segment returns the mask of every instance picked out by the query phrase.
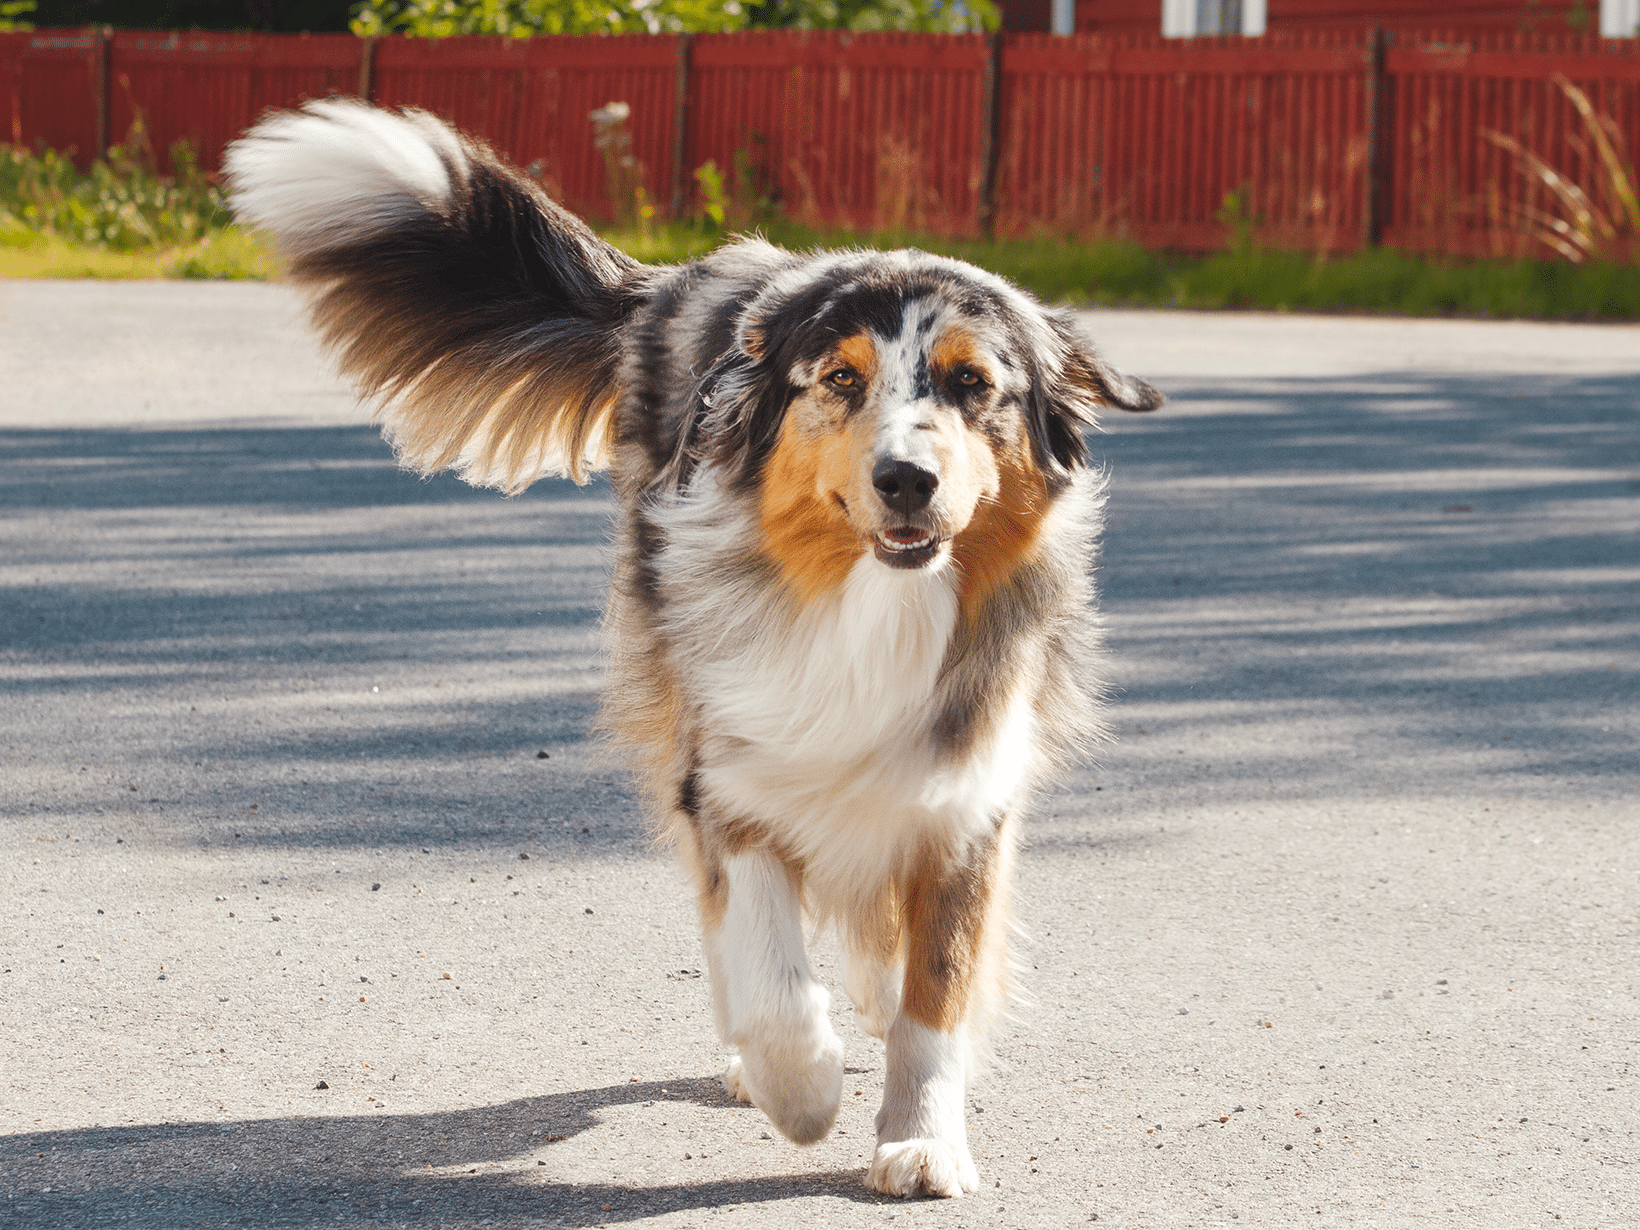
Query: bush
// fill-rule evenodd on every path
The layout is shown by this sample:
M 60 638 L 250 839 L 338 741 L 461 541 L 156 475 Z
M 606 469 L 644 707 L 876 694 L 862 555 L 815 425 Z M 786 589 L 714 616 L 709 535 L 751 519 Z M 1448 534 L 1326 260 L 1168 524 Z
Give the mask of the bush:
M 0 145 L 0 230 L 15 236 L 6 242 L 15 247 L 19 230 L 107 251 L 134 252 L 193 244 L 232 223 L 222 190 L 201 173 L 190 147 L 180 141 L 171 151 L 174 174 L 162 177 L 155 172 L 142 128 L 135 124 L 124 145 L 110 149 L 107 157 L 80 173 L 68 153 L 41 148 L 34 151 Z
M 0 0 L 0 32 L 28 31 L 34 28 L 33 24 L 22 19 L 23 15 L 34 11 L 37 7 L 36 0 Z

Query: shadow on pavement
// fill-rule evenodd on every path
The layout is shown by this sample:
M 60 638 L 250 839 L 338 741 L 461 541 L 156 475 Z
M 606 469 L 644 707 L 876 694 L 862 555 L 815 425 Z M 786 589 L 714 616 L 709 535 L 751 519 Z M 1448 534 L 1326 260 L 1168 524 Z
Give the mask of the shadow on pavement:
M 0 1166 L 25 1181 L 31 1164 L 46 1163 L 59 1175 L 73 1175 L 77 1190 L 14 1195 L 5 1206 L 9 1224 L 84 1227 L 274 1227 L 344 1221 L 418 1221 L 436 1209 L 438 1224 L 464 1226 L 502 1217 L 514 1225 L 540 1219 L 574 1226 L 621 1223 L 669 1212 L 827 1196 L 865 1204 L 895 1203 L 866 1189 L 861 1171 L 777 1174 L 753 1179 L 689 1181 L 688 1173 L 712 1170 L 698 1156 L 686 1162 L 677 1145 L 677 1180 L 647 1187 L 561 1181 L 554 1176 L 553 1146 L 599 1123 L 600 1113 L 612 1107 L 668 1102 L 724 1107 L 732 1104 L 716 1080 L 700 1078 L 617 1085 L 520 1099 L 497 1105 L 423 1115 L 397 1114 L 139 1125 L 19 1134 L 0 1138 Z
M 1115 708 L 1125 760 L 1158 773 L 1176 756 L 1236 788 L 1297 789 L 1322 796 L 1351 745 L 1383 762 L 1385 792 L 1396 793 L 1396 760 L 1467 756 L 1491 748 L 1509 753 L 1490 764 L 1466 763 L 1475 776 L 1633 775 L 1637 751 L 1632 699 L 1640 693 L 1640 378 L 1392 374 L 1370 380 L 1203 383 L 1175 390 L 1174 414 L 1115 419 L 1096 445 L 1113 474 L 1111 510 L 1101 581 L 1120 691 Z M 1213 734 L 1283 724 L 1315 734 L 1233 760 L 1212 753 Z
M 1380 765 L 1383 792 L 1402 790 L 1397 766 L 1410 760 L 1480 781 L 1573 775 L 1632 781 L 1640 754 L 1632 717 L 1640 685 L 1640 378 L 1390 373 L 1366 379 L 1202 382 L 1173 389 L 1173 407 L 1153 416 L 1114 416 L 1093 445 L 1112 475 L 1108 536 L 1099 576 L 1110 630 L 1118 790 L 1155 790 L 1159 781 L 1275 796 L 1360 792 L 1353 755 Z M 516 500 L 399 472 L 370 426 L 0 432 L 0 528 L 7 532 L 10 581 L 0 593 L 0 662 L 26 738 L 51 713 L 102 713 L 100 741 L 224 773 L 139 787 L 138 798 L 228 815 L 246 793 L 233 774 L 262 774 L 258 789 L 294 822 L 257 821 L 265 840 L 301 841 L 343 810 L 366 842 L 468 832 L 464 809 L 538 811 L 569 783 L 562 756 L 530 779 L 416 774 L 418 769 L 523 761 L 545 746 L 584 752 L 604 668 L 597 627 L 606 587 L 613 502 L 607 485 L 544 481 Z M 37 807 L 112 804 L 42 777 Z M 1214 737 L 1283 727 L 1283 740 L 1224 754 Z M 100 752 L 82 747 L 54 753 L 77 766 Z M 462 696 L 430 688 L 469 678 Z
M 390 507 L 408 504 L 492 503 L 500 498 L 495 492 L 475 489 L 448 475 L 423 480 L 399 470 L 375 427 L 361 426 L 252 426 L 54 429 L 36 430 L 0 428 L 0 455 L 8 459 L 0 478 L 0 509 L 128 510 L 250 506 L 295 509 Z M 518 499 L 526 501 L 579 498 L 597 503 L 603 496 L 564 480 L 544 480 Z
M 473 638 L 520 628 L 592 629 L 601 611 L 612 507 L 607 488 L 546 479 L 511 501 L 445 476 L 424 481 L 399 470 L 371 428 L 0 431 L 0 516 L 24 531 L 9 553 L 24 582 L 0 591 L 0 650 L 104 665 L 176 663 L 181 674 L 192 674 L 197 664 L 246 661 L 345 663 L 412 657 L 431 634 L 446 633 L 488 658 L 495 650 Z M 96 687 L 96 680 L 73 676 L 44 686 Z M 462 658 L 463 647 L 446 643 L 435 647 L 444 660 Z

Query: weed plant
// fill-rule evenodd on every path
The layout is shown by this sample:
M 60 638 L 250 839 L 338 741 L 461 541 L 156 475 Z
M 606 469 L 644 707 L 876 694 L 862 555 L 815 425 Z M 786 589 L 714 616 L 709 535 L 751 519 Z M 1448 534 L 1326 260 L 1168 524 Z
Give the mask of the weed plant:
M 262 243 L 237 234 L 222 190 L 201 172 L 189 145 L 180 141 L 171 149 L 172 174 L 158 175 L 141 123 L 134 125 L 126 141 L 82 173 L 68 152 L 0 145 L 0 270 L 33 264 L 43 267 L 35 276 L 66 276 L 55 269 L 83 267 L 90 276 L 152 276 L 234 278 L 266 276 L 270 265 Z
M 1549 161 L 1511 136 L 1489 128 L 1481 131 L 1490 142 L 1515 156 L 1519 173 L 1547 193 L 1549 208 L 1523 203 L 1517 207 L 1514 225 L 1576 264 L 1600 256 L 1640 258 L 1640 177 L 1628 152 L 1621 127 L 1612 115 L 1598 110 L 1585 92 L 1558 72 L 1551 78 L 1579 114 L 1584 131 L 1568 135 L 1567 142 L 1591 169 L 1581 183 L 1559 172 Z

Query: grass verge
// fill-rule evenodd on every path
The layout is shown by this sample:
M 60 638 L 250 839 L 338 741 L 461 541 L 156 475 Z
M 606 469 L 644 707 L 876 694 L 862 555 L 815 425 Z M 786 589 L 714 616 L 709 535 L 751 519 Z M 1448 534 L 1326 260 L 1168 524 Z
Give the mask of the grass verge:
M 231 226 L 212 231 L 198 240 L 177 246 L 124 251 L 75 243 L 59 237 L 0 225 L 0 279 L 148 279 L 266 280 L 278 276 L 279 264 L 271 245 L 260 234 L 244 233 Z
M 1379 249 L 1333 258 L 1249 248 L 1200 256 L 1167 254 L 1116 241 L 1081 243 L 1055 239 L 979 241 L 897 234 L 873 235 L 817 231 L 774 220 L 759 228 L 769 240 L 796 249 L 835 247 L 914 247 L 962 259 L 1007 277 L 1049 301 L 1101 306 L 1336 312 L 1580 320 L 1640 320 L 1640 267 L 1607 263 L 1442 259 Z M 690 225 L 656 228 L 650 233 L 608 232 L 605 237 L 642 260 L 665 263 L 691 259 L 710 249 L 715 239 Z
M 1098 306 L 1276 310 L 1579 320 L 1640 320 L 1640 267 L 1605 263 L 1439 259 L 1381 249 L 1333 259 L 1248 248 L 1200 256 L 1166 254 L 1115 241 L 1084 243 L 1053 239 L 979 241 L 912 235 L 818 231 L 776 219 L 758 228 L 771 241 L 799 250 L 842 247 L 889 248 L 910 246 L 963 259 L 1007 277 L 1049 301 Z M 109 162 L 81 175 L 63 156 L 0 149 L 0 278 L 269 279 L 280 272 L 271 243 L 235 228 L 218 189 L 182 159 L 183 175 L 163 179 L 152 174 L 151 159 L 118 150 Z M 687 222 L 632 230 L 605 230 L 605 238 L 646 263 L 677 263 L 703 256 L 726 238 L 709 225 Z

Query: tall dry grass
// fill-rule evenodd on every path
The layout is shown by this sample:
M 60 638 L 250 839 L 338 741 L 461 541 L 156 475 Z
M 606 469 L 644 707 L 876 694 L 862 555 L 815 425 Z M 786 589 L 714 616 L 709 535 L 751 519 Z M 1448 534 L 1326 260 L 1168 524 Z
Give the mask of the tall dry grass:
M 1582 183 L 1551 165 L 1546 158 L 1516 138 L 1493 129 L 1482 130 L 1486 139 L 1515 158 L 1517 171 L 1532 185 L 1544 189 L 1548 196 L 1547 209 L 1522 200 L 1512 209 L 1507 222 L 1570 261 L 1609 260 L 1633 263 L 1640 259 L 1640 180 L 1620 127 L 1612 116 L 1597 109 L 1585 91 L 1558 72 L 1551 78 L 1580 116 L 1584 130 L 1567 136 L 1567 143 L 1594 172 L 1590 182 Z

